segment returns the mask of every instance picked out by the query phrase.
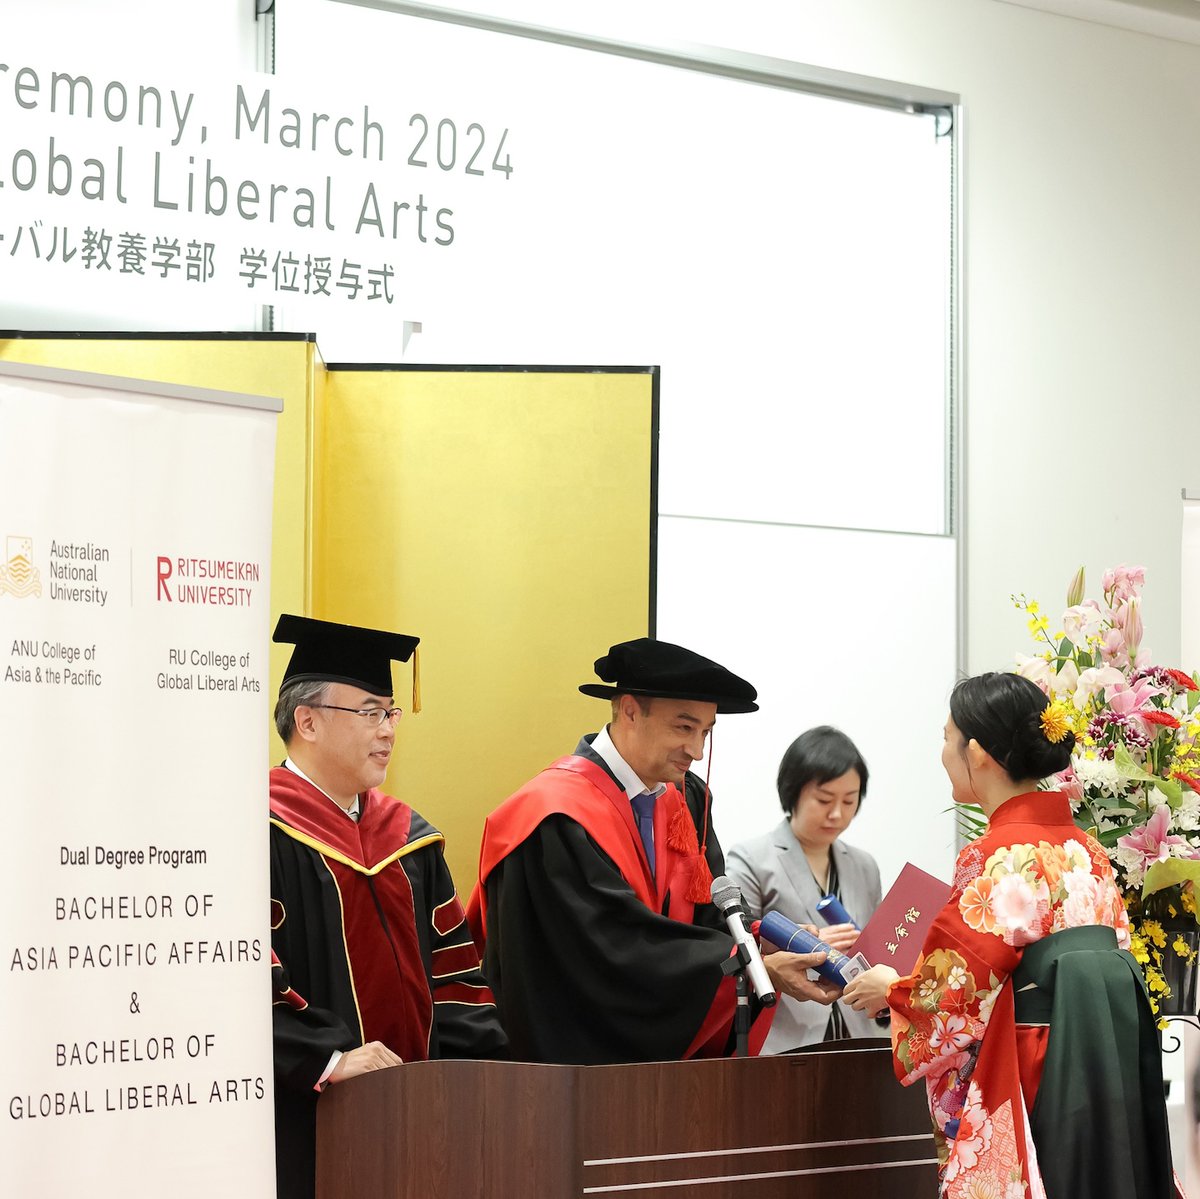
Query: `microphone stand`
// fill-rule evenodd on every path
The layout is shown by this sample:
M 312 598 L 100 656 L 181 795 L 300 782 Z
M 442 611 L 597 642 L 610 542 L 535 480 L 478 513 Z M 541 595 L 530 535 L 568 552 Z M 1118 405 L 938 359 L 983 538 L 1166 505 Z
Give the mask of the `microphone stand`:
M 724 960 L 721 967 L 723 975 L 735 975 L 736 1002 L 734 1020 L 735 1044 L 734 1057 L 749 1057 L 749 1033 L 751 1025 L 751 1014 L 747 968 L 751 960 L 747 948 L 743 944 L 735 943 L 735 954 Z

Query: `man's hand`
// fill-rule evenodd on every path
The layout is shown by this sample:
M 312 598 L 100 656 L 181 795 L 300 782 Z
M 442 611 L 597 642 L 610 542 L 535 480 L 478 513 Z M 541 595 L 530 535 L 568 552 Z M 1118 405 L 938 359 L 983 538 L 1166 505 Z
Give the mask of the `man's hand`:
M 402 1064 L 402 1059 L 381 1042 L 373 1041 L 355 1049 L 343 1053 L 327 1081 L 332 1085 L 371 1071 L 388 1068 Z
M 840 994 L 840 988 L 822 979 L 810 981 L 806 972 L 822 964 L 827 956 L 823 953 L 799 954 L 783 951 L 777 951 L 763 955 L 763 962 L 775 989 L 798 1000 L 810 1001 L 825 1005 L 831 1004 Z

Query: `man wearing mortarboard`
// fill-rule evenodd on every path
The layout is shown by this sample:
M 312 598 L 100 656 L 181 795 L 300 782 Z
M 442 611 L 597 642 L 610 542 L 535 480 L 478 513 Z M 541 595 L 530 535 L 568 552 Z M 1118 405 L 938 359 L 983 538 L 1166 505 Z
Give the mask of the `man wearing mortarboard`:
M 316 1103 L 322 1089 L 368 1071 L 438 1057 L 482 1058 L 506 1056 L 504 1038 L 443 852 L 444 837 L 410 806 L 380 791 L 391 756 L 400 709 L 392 705 L 391 660 L 408 661 L 419 641 L 413 637 L 284 614 L 275 629 L 274 641 L 294 644 L 274 714 L 288 759 L 270 773 L 270 872 L 272 901 L 277 1182 L 280 1199 L 311 1196 L 314 1188 Z
M 584 684 L 579 691 L 611 701 L 612 720 L 600 733 L 584 737 L 572 754 L 550 765 L 491 814 L 485 823 L 478 884 L 469 903 L 469 918 L 515 1059 L 545 1062 L 592 1064 L 671 1060 L 732 1052 L 735 983 L 720 970 L 734 946 L 722 916 L 710 901 L 711 880 L 723 873 L 723 855 L 711 826 L 707 783 L 688 771 L 702 755 L 718 714 L 757 711 L 756 691 L 748 682 L 707 658 L 671 643 L 644 638 L 616 645 L 594 664 L 597 675 L 610 685 Z M 807 971 L 824 956 L 781 953 L 763 957 L 775 988 L 800 999 L 829 1004 L 836 994 L 828 985 L 809 981 Z M 757 1020 L 750 1038 L 751 1052 L 764 1039 L 769 1019 Z

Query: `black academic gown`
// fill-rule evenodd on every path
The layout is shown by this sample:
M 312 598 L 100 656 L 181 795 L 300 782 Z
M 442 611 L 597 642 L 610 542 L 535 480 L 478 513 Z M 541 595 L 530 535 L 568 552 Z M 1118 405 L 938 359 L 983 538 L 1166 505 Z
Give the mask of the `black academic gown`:
M 417 1030 L 404 1030 L 405 1043 L 388 1045 L 405 1060 L 506 1057 L 505 1041 L 443 853 L 443 837 L 414 811 L 405 838 L 396 846 L 414 847 L 373 876 L 347 869 L 345 863 L 313 847 L 313 828 L 307 827 L 302 841 L 274 804 L 269 839 L 275 985 L 273 1012 L 275 1073 L 277 1186 L 279 1199 L 306 1199 L 314 1192 L 316 1085 L 335 1050 L 347 1051 L 378 1037 L 363 1022 L 368 1001 L 386 1004 L 389 994 L 367 994 L 371 988 L 394 988 L 396 1004 L 410 1004 L 405 978 L 418 980 L 425 1004 Z M 357 942 L 345 920 L 355 911 L 354 890 L 370 896 L 367 917 L 387 926 L 386 944 L 416 946 L 416 961 L 350 961 L 346 946 Z M 399 929 L 397 912 L 388 905 L 380 876 L 401 870 L 412 892 L 411 928 Z M 399 803 L 375 791 L 368 793 L 368 803 Z M 322 795 L 334 821 L 346 820 Z
M 690 925 L 647 908 L 583 826 L 564 814 L 548 817 L 492 870 L 486 881 L 486 936 L 483 967 L 496 999 L 514 1059 L 563 1064 L 598 1064 L 682 1059 L 708 1017 L 724 977 L 720 965 L 730 956 L 732 940 L 718 911 L 710 902 L 696 905 Z M 684 794 L 697 829 L 703 826 L 704 783 L 689 773 Z M 708 831 L 706 859 L 714 877 L 724 873 L 724 855 L 712 830 Z M 732 1022 L 721 1036 L 720 1053 L 732 1050 Z M 602 765 L 585 739 L 574 752 Z

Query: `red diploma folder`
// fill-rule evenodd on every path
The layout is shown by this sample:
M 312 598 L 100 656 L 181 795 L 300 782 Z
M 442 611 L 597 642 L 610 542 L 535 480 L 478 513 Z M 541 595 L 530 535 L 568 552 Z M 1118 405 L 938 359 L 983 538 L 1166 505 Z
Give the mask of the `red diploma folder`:
M 930 925 L 949 899 L 952 890 L 949 885 L 908 863 L 904 867 L 854 945 L 854 953 L 862 955 L 872 965 L 888 964 L 902 976 L 907 976 L 914 969 Z

